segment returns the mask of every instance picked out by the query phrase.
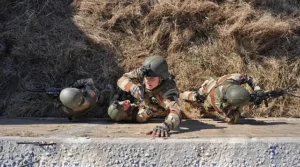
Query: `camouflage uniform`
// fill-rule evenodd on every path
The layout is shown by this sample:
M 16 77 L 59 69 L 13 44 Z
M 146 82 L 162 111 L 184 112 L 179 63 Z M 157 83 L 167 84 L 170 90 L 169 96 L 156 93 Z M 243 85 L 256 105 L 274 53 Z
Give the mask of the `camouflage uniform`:
M 104 101 L 104 98 L 111 98 L 109 97 L 102 97 L 108 95 L 109 96 L 111 92 L 112 93 L 113 89 L 107 91 L 109 92 L 107 93 L 103 91 L 100 93 L 98 89 L 96 88 L 92 79 L 90 78 L 86 78 L 88 79 L 81 79 L 76 81 L 71 87 L 72 88 L 76 88 L 80 90 L 85 100 L 86 101 L 82 104 L 85 106 L 82 106 L 78 109 L 72 109 L 62 104 L 59 105 L 59 109 L 61 110 L 68 115 L 68 118 L 71 119 L 75 117 L 79 117 L 84 115 L 98 104 L 98 105 L 102 105 Z
M 117 84 L 119 88 L 126 92 L 130 92 L 133 97 L 138 100 L 138 104 L 134 104 L 126 111 L 119 111 L 122 112 L 126 112 L 127 115 L 122 118 L 117 120 L 113 118 L 112 119 L 116 121 L 130 121 L 145 122 L 154 117 L 163 116 L 167 116 L 163 125 L 167 127 L 168 131 L 169 131 L 175 128 L 180 124 L 181 120 L 181 112 L 178 101 L 178 97 L 179 93 L 174 80 L 171 74 L 168 79 L 161 80 L 161 83 L 157 87 L 152 90 L 146 90 L 144 83 L 144 78 L 142 72 L 140 68 L 132 71 L 124 74 L 118 81 Z
M 204 100 L 204 107 L 207 112 L 211 112 L 215 115 L 224 119 L 229 123 L 235 123 L 239 117 L 242 110 L 242 106 L 235 106 L 229 105 L 226 101 L 225 95 L 227 88 L 231 85 L 238 85 L 247 84 L 253 89 L 251 90 L 257 91 L 261 89 L 257 84 L 256 80 L 251 76 L 246 74 L 242 74 L 234 73 L 235 74 L 230 74 L 217 78 L 211 78 L 203 83 L 200 88 L 197 92 L 193 91 L 186 91 L 180 94 L 180 98 L 187 101 L 198 101 L 197 96 L 206 97 Z

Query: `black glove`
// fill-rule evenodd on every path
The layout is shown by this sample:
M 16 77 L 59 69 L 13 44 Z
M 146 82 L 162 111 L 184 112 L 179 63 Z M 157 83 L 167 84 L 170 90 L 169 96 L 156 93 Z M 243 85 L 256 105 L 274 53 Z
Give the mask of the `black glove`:
M 157 126 L 154 128 L 153 129 L 153 130 L 147 132 L 146 134 L 148 135 L 152 135 L 154 137 L 169 137 L 169 136 L 168 132 L 170 131 L 167 125 L 166 124 L 166 123 L 161 124 L 163 125 Z
M 257 106 L 258 106 L 262 103 L 264 99 L 260 97 L 256 97 L 253 101 L 253 103 Z
M 255 91 L 256 97 L 254 97 L 253 102 L 256 106 L 258 106 L 266 99 L 264 95 L 264 92 L 260 90 L 259 91 Z
M 204 102 L 206 99 L 207 98 L 203 95 L 199 95 L 201 94 L 197 93 L 196 96 L 197 103 L 204 103 Z

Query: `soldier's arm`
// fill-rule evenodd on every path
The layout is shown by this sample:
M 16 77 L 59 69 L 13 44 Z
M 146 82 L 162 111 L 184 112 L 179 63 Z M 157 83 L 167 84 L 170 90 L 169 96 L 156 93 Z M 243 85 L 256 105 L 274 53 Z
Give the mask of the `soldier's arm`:
M 254 91 L 261 90 L 261 89 L 258 84 L 256 80 L 251 75 L 247 74 L 241 74 L 235 73 L 237 74 L 229 74 L 231 75 L 230 79 L 235 80 L 237 83 L 242 84 L 248 84 Z
M 73 87 L 78 88 L 82 88 L 86 86 L 93 86 L 94 84 L 94 83 L 92 79 L 93 78 L 88 78 L 86 79 L 81 79 L 76 81 L 72 86 Z
M 99 92 L 99 91 L 96 87 L 94 83 L 92 78 L 88 78 L 84 79 L 81 79 L 76 81 L 72 86 L 72 87 L 80 89 L 84 95 L 85 97 L 86 93 L 87 93 L 93 96 L 96 96 L 97 98 L 96 102 L 99 102 L 97 103 L 102 104 L 103 102 L 102 96 Z
M 254 77 L 248 74 L 242 74 L 241 77 L 243 81 L 243 83 L 247 83 L 252 89 L 252 90 L 256 91 L 261 90 L 261 89 L 256 80 Z
M 174 128 L 178 127 L 178 126 L 181 122 L 182 116 L 178 101 L 177 97 L 179 96 L 171 95 L 173 96 L 168 96 L 164 101 L 166 108 L 167 111 L 168 109 L 170 113 L 168 115 L 165 120 L 164 124 L 168 127 L 169 131 L 174 129 Z
M 117 82 L 118 87 L 124 91 L 126 92 L 130 92 L 132 96 L 138 99 L 139 99 L 142 97 L 143 91 L 142 87 L 139 85 L 143 83 L 143 78 L 142 73 L 140 69 L 136 69 L 132 71 L 124 74 Z

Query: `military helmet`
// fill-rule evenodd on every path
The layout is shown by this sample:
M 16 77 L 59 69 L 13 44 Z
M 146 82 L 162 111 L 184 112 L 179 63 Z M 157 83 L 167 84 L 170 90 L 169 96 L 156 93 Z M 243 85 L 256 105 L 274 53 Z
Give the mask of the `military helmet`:
M 117 102 L 119 101 L 113 101 L 111 105 L 109 106 L 108 110 L 108 114 L 112 120 L 117 121 L 121 121 L 127 119 L 128 117 L 127 113 L 125 112 L 123 107 L 122 105 Z
M 64 105 L 72 109 L 76 109 L 76 108 L 80 107 L 80 105 L 84 102 L 84 98 L 80 90 L 76 88 L 64 88 L 60 93 L 59 98 L 63 105 Z
M 141 69 L 143 74 L 143 76 L 154 77 L 161 77 L 163 79 L 168 79 L 169 75 L 168 69 L 168 65 L 165 59 L 161 56 L 151 56 L 147 58 L 146 58 Z
M 226 90 L 225 99 L 226 97 L 227 102 L 231 105 L 237 106 L 241 106 L 250 101 L 251 97 L 249 92 L 244 88 L 239 85 L 230 85 Z

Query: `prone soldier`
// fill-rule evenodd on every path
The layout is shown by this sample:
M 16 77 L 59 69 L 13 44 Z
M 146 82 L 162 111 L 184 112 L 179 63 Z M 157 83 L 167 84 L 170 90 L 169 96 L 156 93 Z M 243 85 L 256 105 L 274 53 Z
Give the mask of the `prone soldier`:
M 118 80 L 117 84 L 120 89 L 131 94 L 137 102 L 134 103 L 129 100 L 120 101 L 116 100 L 113 101 L 108 109 L 108 114 L 113 121 L 134 121 L 142 123 L 147 121 L 153 117 L 166 116 L 165 121 L 160 125 L 147 132 L 146 134 L 158 137 L 167 137 L 169 132 L 178 126 L 181 122 L 182 116 L 178 101 L 179 93 L 173 75 L 168 72 L 168 65 L 165 59 L 160 56 L 150 56 L 144 60 L 143 66 L 125 74 Z
M 242 107 L 248 104 L 251 100 L 251 95 L 247 89 L 240 86 L 243 84 L 247 84 L 255 91 L 261 91 L 261 89 L 258 85 L 255 79 L 251 76 L 247 74 L 243 74 L 233 73 L 235 74 L 230 74 L 217 78 L 211 78 L 205 81 L 201 86 L 198 91 L 186 91 L 180 94 L 180 98 L 186 101 L 204 103 L 205 112 L 209 112 L 218 117 L 225 120 L 228 124 L 232 124 L 236 123 L 242 111 Z
M 97 105 L 101 105 L 103 104 L 105 99 L 110 99 L 113 92 L 113 88 L 109 85 L 108 88 L 101 92 L 97 89 L 92 79 L 90 78 L 86 78 L 88 79 L 82 79 L 78 80 L 70 87 L 62 89 L 60 93 L 59 94 L 59 99 L 61 103 L 57 106 L 60 110 L 67 114 L 69 120 L 71 120 L 76 117 L 80 117 L 84 115 L 89 111 L 95 107 Z

